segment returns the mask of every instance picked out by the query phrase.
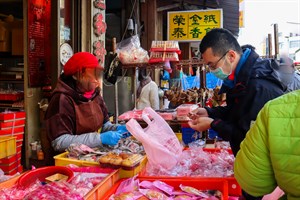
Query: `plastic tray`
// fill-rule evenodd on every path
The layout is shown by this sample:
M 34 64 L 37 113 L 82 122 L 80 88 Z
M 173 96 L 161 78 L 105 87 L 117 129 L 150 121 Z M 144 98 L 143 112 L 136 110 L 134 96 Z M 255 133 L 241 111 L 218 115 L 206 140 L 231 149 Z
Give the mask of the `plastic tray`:
M 85 195 L 84 199 L 87 200 L 98 200 L 102 199 L 106 192 L 108 192 L 119 179 L 119 175 L 117 170 L 111 170 L 111 173 L 106 177 L 91 190 Z M 12 178 L 8 180 L 1 183 L 0 184 L 0 189 L 3 188 L 9 188 L 13 186 L 18 183 L 20 177 L 21 177 L 28 172 L 26 172 L 18 176 Z
M 20 119 L 22 120 L 15 120 L 11 121 L 3 122 L 0 121 L 0 129 L 10 128 L 15 127 L 20 127 L 18 126 L 24 127 L 25 125 L 25 119 Z
M 16 154 L 0 159 L 0 165 L 2 165 L 9 164 L 18 160 L 18 154 Z
M 11 94 L 7 93 L 9 94 L 4 94 L 0 93 L 0 100 L 3 101 L 16 101 L 24 98 L 24 93 L 19 93 Z
M 144 173 L 146 173 L 146 168 L 143 168 L 139 174 L 139 177 L 143 178 L 162 179 L 177 179 L 179 178 L 185 180 L 189 180 L 212 179 L 218 179 L 223 180 L 228 182 L 228 191 L 229 195 L 235 196 L 239 196 L 243 193 L 241 193 L 241 188 L 237 181 L 233 176 L 231 177 L 190 177 L 165 176 L 148 176 Z M 203 148 L 204 151 L 212 153 L 220 152 L 221 150 L 222 149 L 212 148 Z M 232 150 L 230 149 L 225 149 L 231 154 L 232 154 Z M 189 148 L 184 148 L 187 149 Z
M 85 200 L 98 200 L 103 199 L 103 197 L 107 191 L 108 192 L 111 189 L 116 182 L 120 179 L 119 175 L 118 170 L 114 170 L 114 172 L 113 172 L 98 184 L 90 191 L 85 195 Z
M 201 190 L 218 190 L 222 192 L 223 196 L 223 200 L 228 200 L 228 182 L 220 179 L 209 178 L 207 179 L 178 179 L 180 178 L 174 179 L 168 179 L 160 178 L 159 180 L 164 182 L 174 187 L 175 190 L 179 189 L 179 185 L 182 184 L 186 186 L 190 186 Z M 115 193 L 120 184 L 124 179 L 121 179 L 104 195 L 103 200 L 108 200 L 111 195 Z M 154 181 L 158 179 L 153 178 L 149 178 L 139 177 L 137 178 L 141 181 L 147 180 L 148 181 Z
M 0 135 L 8 135 L 20 133 L 24 133 L 24 126 L 19 126 L 17 127 L 12 127 L 8 128 L 0 129 Z
M 16 137 L 10 136 L 0 136 L 0 159 L 5 158 L 12 155 L 16 154 Z
M 46 166 L 48 167 L 43 167 L 32 170 L 25 173 L 18 179 L 18 185 L 25 187 L 26 187 L 35 182 L 37 179 L 41 181 L 41 182 L 45 182 L 45 178 L 46 178 L 57 173 L 59 173 L 68 176 L 68 180 L 66 181 L 70 181 L 74 176 L 74 174 L 72 170 L 66 167 L 58 166 Z
M 213 179 L 225 181 L 229 184 L 227 184 L 228 188 L 228 194 L 232 196 L 239 196 L 243 193 L 241 193 L 241 188 L 238 183 L 234 177 L 179 177 L 173 176 L 175 177 L 165 176 L 158 176 L 160 177 L 153 176 L 149 176 L 145 175 L 145 168 L 140 172 L 138 177 L 146 179 L 152 178 L 150 179 L 157 179 L 161 180 L 162 179 L 166 180 L 171 179 L 190 180 L 203 180 Z
M 16 184 L 18 180 L 21 175 L 20 175 L 13 177 L 5 181 L 0 183 L 0 189 L 6 188 L 10 188 Z
M 3 122 L 19 119 L 25 119 L 26 117 L 26 113 L 22 111 L 20 112 L 4 112 L 0 113 L 0 121 L 4 121 Z
M 79 160 L 67 158 L 67 156 L 68 152 L 64 152 L 64 153 L 54 156 L 55 164 L 57 166 L 66 166 L 70 164 L 74 164 L 80 167 L 83 166 L 100 166 L 100 163 L 96 162 L 86 161 Z M 120 168 L 119 171 L 120 178 L 125 178 L 132 177 L 138 174 L 145 166 L 147 162 L 147 160 L 146 155 L 141 161 L 139 165 L 138 165 L 134 168 L 130 170 L 127 170 Z

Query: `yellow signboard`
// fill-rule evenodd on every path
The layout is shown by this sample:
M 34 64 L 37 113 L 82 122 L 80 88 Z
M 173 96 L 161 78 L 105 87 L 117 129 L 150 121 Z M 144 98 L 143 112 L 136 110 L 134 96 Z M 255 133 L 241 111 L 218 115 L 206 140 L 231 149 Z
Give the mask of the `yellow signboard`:
M 245 7 L 244 0 L 239 0 L 239 27 L 242 28 L 244 27 L 244 15 Z
M 202 10 L 184 11 L 168 12 L 168 40 L 185 41 L 197 41 L 201 40 L 205 36 L 207 32 L 214 28 L 223 28 L 223 14 L 222 9 L 213 9 L 211 10 Z

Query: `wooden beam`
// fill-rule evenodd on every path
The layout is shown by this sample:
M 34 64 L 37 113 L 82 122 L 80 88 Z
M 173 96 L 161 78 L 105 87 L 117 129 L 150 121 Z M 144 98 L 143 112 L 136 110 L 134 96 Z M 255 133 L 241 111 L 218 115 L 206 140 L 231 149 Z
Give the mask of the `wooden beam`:
M 178 3 L 174 3 L 176 4 L 172 4 L 165 6 L 159 7 L 157 8 L 157 12 L 161 12 L 164 11 L 169 10 L 180 7 L 180 4 Z

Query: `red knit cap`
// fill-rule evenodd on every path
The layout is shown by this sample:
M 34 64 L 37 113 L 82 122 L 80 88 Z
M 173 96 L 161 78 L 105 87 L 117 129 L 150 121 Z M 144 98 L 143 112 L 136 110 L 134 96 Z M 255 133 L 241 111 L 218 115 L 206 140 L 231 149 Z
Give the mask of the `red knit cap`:
M 97 58 L 92 54 L 88 52 L 79 52 L 77 53 L 76 53 L 68 60 L 64 66 L 64 73 L 66 76 L 70 76 L 75 74 L 77 72 L 83 68 L 96 68 L 103 69 L 103 67 L 99 65 Z

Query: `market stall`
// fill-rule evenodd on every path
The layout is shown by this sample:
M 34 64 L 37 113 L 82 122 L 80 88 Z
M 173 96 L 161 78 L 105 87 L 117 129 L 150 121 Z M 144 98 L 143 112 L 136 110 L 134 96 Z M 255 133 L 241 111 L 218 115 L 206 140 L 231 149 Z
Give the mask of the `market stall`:
M 229 196 L 238 198 L 241 194 L 241 190 L 233 175 L 233 169 L 234 157 L 228 145 L 224 145 L 214 137 L 209 137 L 207 133 L 195 131 L 189 127 L 190 114 L 205 105 L 214 106 L 224 104 L 225 97 L 217 95 L 219 87 L 212 90 L 206 89 L 206 70 L 201 59 L 181 60 L 176 56 L 180 51 L 175 42 L 155 41 L 148 60 L 131 60 L 130 56 L 139 57 L 127 49 L 122 51 L 124 57 L 118 58 L 123 62 L 121 68 L 137 70 L 144 67 L 149 70 L 162 69 L 167 61 L 172 61 L 174 66 L 179 70 L 186 68 L 197 68 L 200 83 L 198 88 L 194 87 L 190 88 L 172 87 L 164 91 L 164 97 L 175 105 L 175 109 L 164 109 L 154 110 L 149 107 L 139 110 L 134 109 L 117 116 L 117 123 L 126 124 L 129 133 L 123 135 L 116 146 L 102 145 L 98 148 L 91 148 L 83 144 L 72 144 L 62 153 L 54 157 L 55 166 L 48 166 L 46 174 L 41 168 L 28 170 L 15 177 L 6 177 L 7 181 L 0 184 L 0 198 L 15 190 L 18 197 L 38 197 L 44 193 L 44 195 L 58 195 L 54 192 L 40 192 L 50 190 L 54 188 L 65 191 L 76 199 L 118 199 L 118 195 L 123 195 L 125 187 L 126 195 L 133 192 L 139 198 L 146 198 L 151 199 L 152 194 L 172 199 L 188 196 L 189 198 L 220 199 L 226 200 Z M 155 184 L 166 185 L 170 192 L 154 190 Z M 85 176 L 91 177 L 95 179 L 88 179 L 92 184 L 87 184 L 87 180 L 79 182 L 83 172 Z M 26 179 L 26 188 L 19 183 Z M 133 187 L 138 182 L 147 184 Z M 59 168 L 65 171 L 54 171 Z M 175 50 L 167 45 L 175 46 Z M 49 169 L 53 169 L 52 173 L 48 173 Z M 217 192 L 211 193 L 212 189 Z M 8 172 L 3 174 L 7 176 Z

